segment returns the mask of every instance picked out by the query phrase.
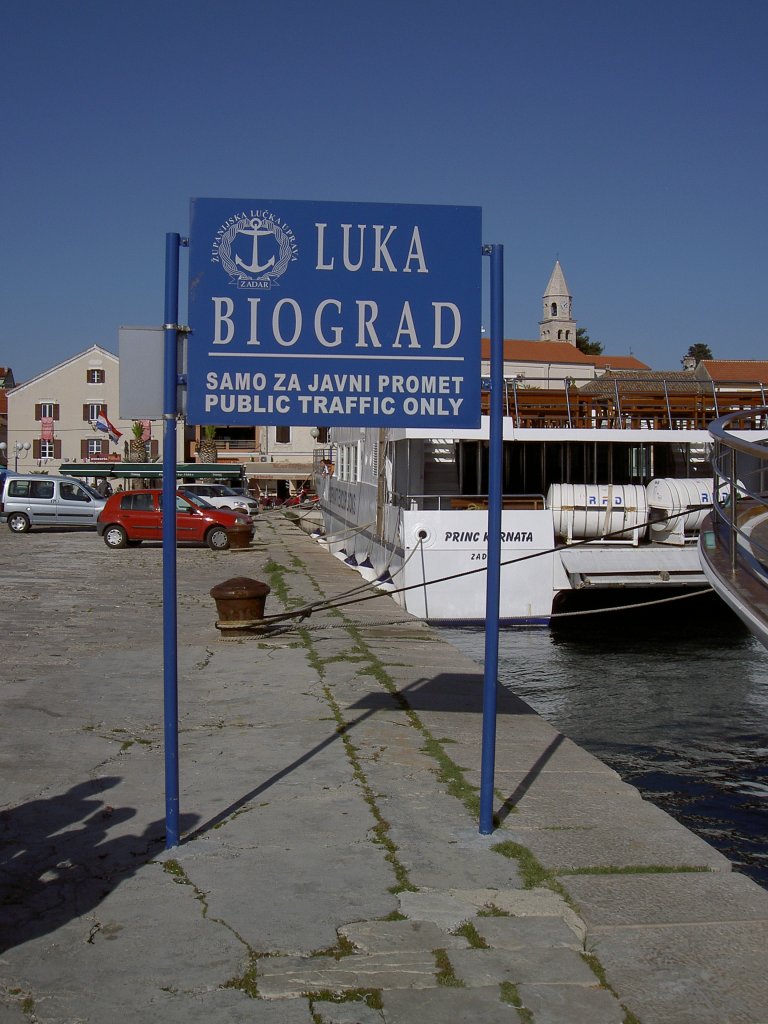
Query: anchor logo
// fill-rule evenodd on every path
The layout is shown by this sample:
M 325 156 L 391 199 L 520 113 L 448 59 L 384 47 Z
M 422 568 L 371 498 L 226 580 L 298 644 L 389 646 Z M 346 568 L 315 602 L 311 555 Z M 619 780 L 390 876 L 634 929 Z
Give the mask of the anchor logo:
M 269 290 L 285 272 L 290 262 L 298 258 L 298 249 L 293 231 L 278 216 L 263 210 L 252 210 L 230 217 L 218 231 L 214 245 L 214 262 L 219 262 L 237 288 L 253 290 Z M 250 257 L 250 263 L 231 249 L 240 235 L 251 239 L 250 255 L 247 251 L 243 254 Z M 268 237 L 277 248 L 278 255 L 273 254 L 263 263 L 266 254 L 264 248 Z
M 244 263 L 239 256 L 235 256 L 235 264 L 250 273 L 262 273 L 270 269 L 275 263 L 274 255 L 262 266 L 258 261 L 258 237 L 274 236 L 274 229 L 262 227 L 262 221 L 258 218 L 254 218 L 248 223 L 248 227 L 239 227 L 237 233 L 242 235 L 251 236 L 253 241 L 252 258 L 251 264 Z

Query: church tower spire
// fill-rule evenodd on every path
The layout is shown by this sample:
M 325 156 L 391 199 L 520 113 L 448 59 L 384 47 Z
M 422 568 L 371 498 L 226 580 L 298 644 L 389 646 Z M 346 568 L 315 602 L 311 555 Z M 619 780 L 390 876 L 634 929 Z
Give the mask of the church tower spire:
M 576 346 L 576 322 L 572 317 L 572 297 L 569 292 L 559 260 L 556 262 L 543 297 L 543 318 L 540 322 L 540 340 L 551 341 L 564 341 Z

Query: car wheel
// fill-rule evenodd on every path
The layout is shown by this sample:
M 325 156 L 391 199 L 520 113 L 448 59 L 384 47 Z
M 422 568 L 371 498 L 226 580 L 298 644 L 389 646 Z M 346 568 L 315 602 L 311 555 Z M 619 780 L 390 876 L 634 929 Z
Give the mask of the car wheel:
M 120 525 L 110 525 L 104 531 L 103 536 L 105 544 L 111 548 L 123 548 L 127 546 L 128 541 L 126 531 Z
M 231 511 L 231 506 L 227 505 L 223 505 L 219 507 L 223 510 L 230 511 Z
M 12 532 L 21 533 L 28 532 L 30 529 L 30 522 L 26 515 L 19 513 L 12 513 L 7 517 L 8 526 Z
M 216 551 L 229 549 L 229 539 L 226 530 L 222 527 L 217 526 L 210 529 L 206 537 L 206 542 L 209 548 Z

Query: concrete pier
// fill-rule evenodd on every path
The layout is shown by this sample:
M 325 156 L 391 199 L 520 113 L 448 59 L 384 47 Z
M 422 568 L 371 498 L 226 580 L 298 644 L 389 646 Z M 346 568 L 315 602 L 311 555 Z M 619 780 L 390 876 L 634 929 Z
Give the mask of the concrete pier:
M 164 849 L 162 609 L 161 546 L 111 551 L 92 533 L 38 532 L 17 536 L 1 525 L 3 742 L 0 757 L 0 1023 L 55 1024 L 155 1021 L 216 1024 L 461 1024 L 768 1024 L 768 892 L 731 870 L 728 861 L 505 691 L 500 689 L 496 777 L 498 828 L 490 837 L 478 833 L 482 669 L 385 597 L 319 613 L 268 635 L 222 639 L 209 590 L 230 577 L 249 577 L 269 583 L 268 616 L 357 588 L 361 579 L 284 518 L 263 516 L 250 550 L 222 552 L 186 547 L 178 551 L 179 690 L 181 846 Z

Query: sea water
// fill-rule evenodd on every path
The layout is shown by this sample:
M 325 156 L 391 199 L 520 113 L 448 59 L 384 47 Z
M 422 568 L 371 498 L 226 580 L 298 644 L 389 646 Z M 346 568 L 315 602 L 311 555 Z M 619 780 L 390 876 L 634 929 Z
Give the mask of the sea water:
M 501 630 L 499 642 L 499 679 L 560 731 L 603 760 L 644 795 L 723 853 L 741 871 L 768 887 L 768 653 L 715 598 L 705 607 L 703 601 L 667 605 L 655 613 L 600 613 L 568 619 L 551 629 Z M 485 640 L 483 629 L 441 629 L 441 633 L 457 647 L 482 664 Z

